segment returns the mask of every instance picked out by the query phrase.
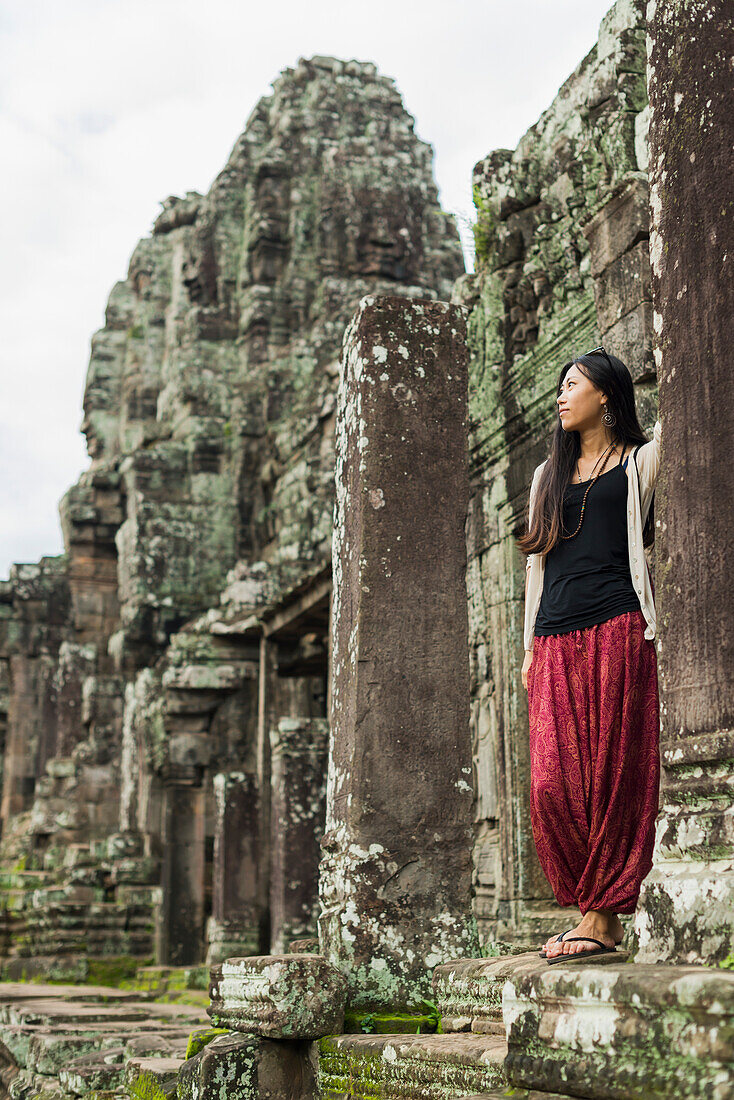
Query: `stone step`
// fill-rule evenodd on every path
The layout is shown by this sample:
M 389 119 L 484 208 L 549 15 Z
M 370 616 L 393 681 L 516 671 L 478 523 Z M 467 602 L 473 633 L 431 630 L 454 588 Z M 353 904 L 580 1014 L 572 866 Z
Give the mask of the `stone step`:
M 434 999 L 441 1018 L 442 1029 L 445 1033 L 469 1031 L 480 1034 L 506 1034 L 502 1011 L 502 994 L 505 981 L 511 976 L 541 975 L 552 969 L 566 969 L 590 965 L 571 958 L 550 966 L 536 951 L 521 954 L 475 959 L 462 959 L 436 967 L 433 976 Z M 618 950 L 614 953 L 596 958 L 595 965 L 617 965 L 628 960 L 628 953 Z
M 64 1091 L 76 1096 L 83 1096 L 103 1090 L 113 1089 L 123 1084 L 125 1073 L 125 1046 L 118 1046 L 102 1051 L 96 1051 L 86 1056 L 73 1059 L 59 1071 L 59 1081 Z
M 501 1089 L 506 1083 L 503 1064 L 507 1049 L 505 1039 L 495 1035 L 402 1035 L 354 1035 L 332 1036 L 319 1040 L 319 1090 L 322 1100 L 344 1100 L 379 1095 L 382 1100 L 444 1100 L 448 1096 L 464 1096 L 478 1093 L 482 1090 Z
M 33 988 L 39 988 L 35 983 L 35 978 L 71 983 L 84 981 L 88 973 L 88 962 L 86 953 L 46 956 L 35 953 L 31 956 L 21 956 L 13 947 L 13 953 L 0 958 L 0 990 L 4 987 L 3 983 L 26 983 L 33 981 Z M 0 993 L 0 1003 L 3 998 Z
M 505 1088 L 498 1090 L 493 1090 L 488 1092 L 473 1094 L 469 1096 L 455 1094 L 445 1100 L 509 1100 L 545 1100 L 569 1100 L 566 1096 L 555 1093 L 540 1092 L 536 1090 L 527 1091 L 523 1089 L 509 1088 Z M 576 1100 L 589 1100 L 584 1097 L 576 1097 Z
M 595 962 L 553 965 L 541 971 L 528 965 L 505 973 L 501 1005 L 510 1045 L 505 1066 L 511 1084 L 528 1089 L 544 1089 L 566 1096 L 583 1096 L 593 1100 L 671 1100 L 728 1099 L 734 1097 L 734 971 L 698 966 L 638 964 L 598 966 Z
M 109 1031 L 83 1027 L 62 1031 L 55 1027 L 48 1028 L 36 1028 L 29 1038 L 25 1066 L 28 1070 L 41 1074 L 55 1076 L 73 1059 L 109 1048 L 117 1047 L 125 1037 L 119 1030 L 119 1025 L 115 1022 L 114 1029 Z
M 158 1088 L 167 1092 L 173 1086 L 171 1095 L 175 1095 L 175 1085 L 179 1072 L 185 1061 L 183 1057 L 169 1056 L 165 1057 L 134 1057 L 128 1060 L 125 1069 L 125 1085 L 129 1093 L 141 1077 L 158 1086 Z
M 172 1060 L 177 1064 L 184 1060 L 190 1031 L 172 1030 L 165 1034 L 151 1032 L 132 1037 L 126 1036 L 125 1044 L 95 1051 L 85 1056 L 71 1060 L 59 1072 L 59 1082 L 66 1092 L 79 1096 L 86 1096 L 101 1089 L 113 1089 L 122 1088 L 125 1082 L 127 1063 L 132 1060 L 140 1067 L 143 1059 L 155 1059 L 158 1066 L 160 1059 Z
M 0 1004 L 41 999 L 65 1001 L 74 1000 L 78 1001 L 121 1002 L 140 1000 L 139 995 L 135 990 L 122 990 L 115 987 L 98 985 L 29 983 L 25 982 L 0 982 Z
M 97 1004 L 93 1002 L 71 1002 L 50 998 L 34 1000 L 0 1003 L 0 1022 L 10 1025 L 41 1025 L 67 1030 L 71 1024 L 75 1027 L 103 1024 L 143 1023 L 148 1027 L 168 1023 L 177 1023 L 182 1027 L 185 1022 L 190 1022 L 192 1027 L 198 1024 L 203 1026 L 209 1023 L 203 1008 L 178 1003 L 168 1004 L 134 1001 L 118 1004 Z
M 143 1056 L 183 1056 L 192 1030 L 191 1025 L 147 1025 L 142 1034 L 131 1036 L 130 1027 L 122 1027 L 117 1020 L 98 1022 L 75 1028 L 69 1024 L 64 1028 L 41 1025 L 0 1025 L 0 1043 L 19 1067 L 46 1074 L 59 1073 L 62 1067 L 75 1065 L 78 1058 L 106 1058 L 108 1050 L 122 1045 L 132 1054 Z

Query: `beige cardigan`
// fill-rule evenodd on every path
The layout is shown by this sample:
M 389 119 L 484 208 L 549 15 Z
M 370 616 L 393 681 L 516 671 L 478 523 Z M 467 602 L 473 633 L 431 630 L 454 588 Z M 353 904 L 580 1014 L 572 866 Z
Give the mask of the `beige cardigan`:
M 626 470 L 628 481 L 627 504 L 628 545 L 631 576 L 647 626 L 644 637 L 648 639 L 654 639 L 656 627 L 656 616 L 652 590 L 643 547 L 642 533 L 657 479 L 660 461 L 661 424 L 658 420 L 654 426 L 653 439 L 642 445 L 637 454 L 636 465 L 631 451 Z M 533 649 L 534 627 L 542 594 L 545 564 L 545 556 L 540 554 L 529 554 L 527 564 L 527 583 L 525 604 L 524 645 L 526 651 Z M 532 518 L 539 479 L 545 462 L 535 469 L 530 489 L 529 510 L 529 522 Z

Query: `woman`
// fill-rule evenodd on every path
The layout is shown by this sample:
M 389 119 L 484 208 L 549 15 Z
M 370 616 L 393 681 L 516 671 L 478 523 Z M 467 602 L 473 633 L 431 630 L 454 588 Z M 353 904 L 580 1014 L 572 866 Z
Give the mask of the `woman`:
M 619 915 L 635 911 L 641 883 L 651 867 L 659 784 L 659 710 L 653 591 L 643 549 L 653 542 L 652 500 L 659 467 L 661 424 L 655 424 L 653 440 L 647 442 L 636 415 L 632 377 L 623 363 L 600 347 L 564 365 L 557 386 L 558 417 L 548 459 L 536 468 L 530 488 L 528 530 L 518 544 L 527 555 L 523 679 L 530 705 L 531 821 L 539 859 L 560 905 L 579 907 L 580 919 L 574 927 L 549 938 L 541 954 L 551 962 L 613 951 L 624 935 Z

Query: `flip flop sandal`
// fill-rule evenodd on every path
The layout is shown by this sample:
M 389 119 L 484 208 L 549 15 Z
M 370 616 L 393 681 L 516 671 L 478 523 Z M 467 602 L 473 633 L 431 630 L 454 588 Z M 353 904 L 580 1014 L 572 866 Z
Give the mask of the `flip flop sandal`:
M 587 958 L 607 953 L 616 953 L 616 947 L 608 947 L 600 941 L 588 936 L 584 937 L 570 937 L 562 942 L 568 942 L 579 941 L 596 943 L 598 947 L 592 950 L 569 954 L 565 953 L 560 954 L 551 958 L 546 956 L 549 965 L 564 959 L 572 958 L 574 959 Z
M 562 942 L 564 938 L 572 929 L 569 929 L 561 933 L 555 938 L 555 942 Z M 548 957 L 545 951 L 543 950 L 538 953 L 540 958 L 546 958 Z

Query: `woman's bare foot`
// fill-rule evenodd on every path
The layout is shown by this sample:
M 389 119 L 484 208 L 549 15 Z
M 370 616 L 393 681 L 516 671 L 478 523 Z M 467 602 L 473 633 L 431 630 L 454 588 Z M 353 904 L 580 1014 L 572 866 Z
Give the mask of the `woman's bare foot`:
M 583 937 L 588 936 L 610 947 L 614 947 L 621 942 L 624 930 L 618 916 L 614 912 L 603 910 L 589 910 L 581 919 L 575 928 L 564 934 L 564 939 L 560 942 L 552 936 L 543 947 L 549 959 L 562 954 L 578 954 L 596 949 L 599 945 L 588 940 L 584 941 Z

